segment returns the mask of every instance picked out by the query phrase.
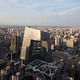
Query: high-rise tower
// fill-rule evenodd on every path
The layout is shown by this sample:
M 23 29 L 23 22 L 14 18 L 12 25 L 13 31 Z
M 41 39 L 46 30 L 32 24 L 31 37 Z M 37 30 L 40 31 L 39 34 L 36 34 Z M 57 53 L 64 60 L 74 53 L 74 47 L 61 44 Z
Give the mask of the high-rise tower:
M 31 51 L 30 52 L 31 48 L 30 49 L 32 40 L 35 41 L 39 42 L 39 41 L 43 42 L 41 41 L 46 41 L 44 45 L 43 43 L 41 46 L 47 48 L 46 50 L 49 51 L 49 34 L 46 32 L 41 31 L 37 29 L 31 28 L 26 27 L 24 33 L 23 42 L 22 46 L 20 59 L 23 60 L 27 60 L 28 61 L 29 60 L 29 56 Z
M 17 38 L 15 34 L 14 33 L 11 37 L 10 47 L 10 51 L 13 51 L 11 52 L 16 53 L 17 43 L 16 45 L 17 41 Z

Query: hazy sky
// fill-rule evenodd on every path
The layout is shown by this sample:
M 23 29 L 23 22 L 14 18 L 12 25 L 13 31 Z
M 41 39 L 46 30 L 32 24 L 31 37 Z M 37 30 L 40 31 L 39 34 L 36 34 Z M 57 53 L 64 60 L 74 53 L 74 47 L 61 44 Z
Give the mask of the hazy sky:
M 80 26 L 80 0 L 0 0 L 0 24 L 12 24 L 16 25 L 14 24 L 34 25 L 52 25 L 50 26 L 54 25 L 52 26 L 57 25 L 63 25 L 68 26 L 66 25 L 73 26 Z

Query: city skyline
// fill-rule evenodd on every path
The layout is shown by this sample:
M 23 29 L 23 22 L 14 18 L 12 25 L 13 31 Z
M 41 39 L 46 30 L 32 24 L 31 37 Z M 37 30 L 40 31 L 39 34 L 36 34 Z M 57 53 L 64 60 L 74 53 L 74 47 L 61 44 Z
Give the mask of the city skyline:
M 80 18 L 80 1 L 78 0 L 33 0 L 35 1 L 31 0 L 0 0 L 0 24 L 9 25 L 7 24 L 12 25 L 38 25 L 49 26 L 53 26 L 57 25 L 56 26 L 60 25 L 67 26 L 80 26 L 79 22 Z

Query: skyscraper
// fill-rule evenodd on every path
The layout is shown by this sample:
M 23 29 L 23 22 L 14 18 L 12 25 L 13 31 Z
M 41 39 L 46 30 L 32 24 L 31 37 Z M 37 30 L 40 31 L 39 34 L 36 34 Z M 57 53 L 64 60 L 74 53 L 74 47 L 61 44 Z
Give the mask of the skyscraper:
M 17 43 L 16 45 L 17 41 L 17 38 L 15 34 L 14 33 L 11 37 L 10 46 L 10 51 L 13 51 L 11 52 L 16 53 Z
M 44 43 L 43 46 L 43 47 L 47 48 L 48 51 L 49 49 L 49 41 L 48 43 L 49 38 L 49 34 L 46 32 L 41 31 L 37 29 L 31 28 L 26 27 L 24 33 L 23 42 L 22 46 L 20 59 L 23 60 L 29 60 L 30 50 L 31 40 L 38 41 L 46 41 L 45 45 Z
M 58 35 L 56 35 L 55 38 L 55 46 L 57 46 L 57 47 L 61 45 L 62 41 L 60 36 Z

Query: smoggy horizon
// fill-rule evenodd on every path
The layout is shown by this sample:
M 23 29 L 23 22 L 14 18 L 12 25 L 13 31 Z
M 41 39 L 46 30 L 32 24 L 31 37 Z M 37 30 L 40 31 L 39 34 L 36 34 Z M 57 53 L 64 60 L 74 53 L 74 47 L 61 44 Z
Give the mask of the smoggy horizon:
M 78 26 L 76 27 L 80 26 L 80 22 L 79 24 L 80 18 L 80 1 L 78 0 L 0 0 L 0 25 L 28 25 L 32 26 L 36 25 L 43 26 Z

